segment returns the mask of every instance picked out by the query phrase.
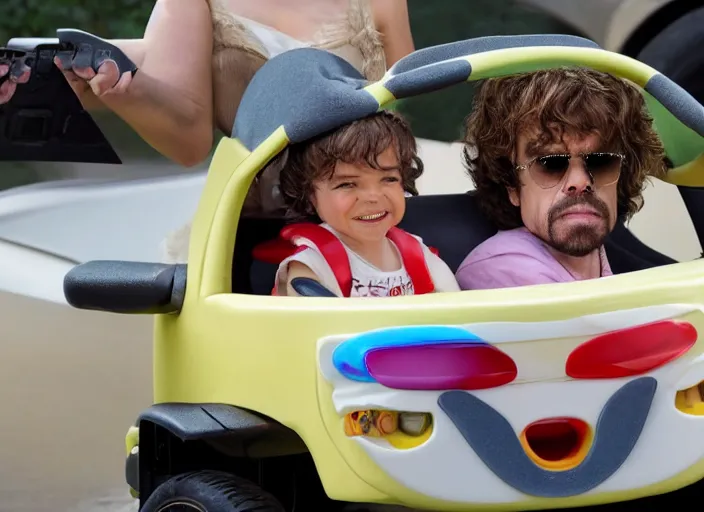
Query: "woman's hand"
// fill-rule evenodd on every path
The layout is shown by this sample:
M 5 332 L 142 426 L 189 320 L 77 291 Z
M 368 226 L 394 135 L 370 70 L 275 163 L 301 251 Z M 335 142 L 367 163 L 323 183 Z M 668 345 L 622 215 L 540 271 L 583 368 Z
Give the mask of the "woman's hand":
M 55 65 L 61 70 L 69 84 L 77 96 L 82 101 L 86 98 L 86 94 L 90 88 L 95 97 L 99 99 L 106 95 L 114 95 L 126 93 L 132 81 L 133 77 L 131 71 L 125 71 L 120 75 L 118 66 L 115 61 L 110 59 L 103 62 L 98 68 L 97 74 L 91 67 L 79 68 L 73 68 L 69 70 L 64 69 L 60 60 L 57 56 L 54 60 Z
M 23 63 L 19 62 L 11 63 L 13 62 L 0 62 L 0 104 L 8 103 L 13 96 L 17 88 L 18 84 L 23 84 L 27 82 L 31 75 L 31 69 Z

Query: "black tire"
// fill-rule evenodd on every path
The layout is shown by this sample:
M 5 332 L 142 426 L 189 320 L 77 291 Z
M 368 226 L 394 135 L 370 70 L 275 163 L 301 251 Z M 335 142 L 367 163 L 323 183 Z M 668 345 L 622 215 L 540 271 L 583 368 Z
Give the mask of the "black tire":
M 642 49 L 637 58 L 641 61 L 651 66 L 675 82 L 686 90 L 701 103 L 704 103 L 704 54 L 701 50 L 704 46 L 704 6 L 686 14 L 668 26 L 658 34 Z
M 198 471 L 175 476 L 168 480 L 159 486 L 145 503 L 140 512 L 285 512 L 284 507 L 273 497 L 251 482 L 224 472 L 214 471 Z

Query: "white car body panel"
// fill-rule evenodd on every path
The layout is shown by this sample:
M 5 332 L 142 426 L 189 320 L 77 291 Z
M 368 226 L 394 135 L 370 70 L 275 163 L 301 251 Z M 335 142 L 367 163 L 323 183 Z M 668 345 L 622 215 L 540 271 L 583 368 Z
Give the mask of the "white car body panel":
M 95 259 L 112 259 L 132 261 L 160 261 L 162 257 L 160 251 L 161 244 L 166 235 L 187 223 L 195 211 L 201 190 L 205 181 L 205 172 L 191 175 L 180 175 L 120 182 L 99 180 L 73 180 L 45 183 L 13 189 L 0 194 L 0 260 L 4 263 L 0 268 L 0 290 L 65 304 L 62 288 L 63 276 L 73 265 Z

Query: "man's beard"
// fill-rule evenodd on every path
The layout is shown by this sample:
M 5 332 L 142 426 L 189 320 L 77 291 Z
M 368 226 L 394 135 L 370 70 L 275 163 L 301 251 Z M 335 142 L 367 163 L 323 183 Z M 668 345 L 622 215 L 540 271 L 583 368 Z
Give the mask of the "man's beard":
M 548 238 L 547 243 L 556 250 L 570 256 L 582 257 L 601 247 L 609 232 L 609 210 L 605 203 L 592 194 L 569 197 L 552 207 L 548 215 Z M 582 204 L 592 206 L 601 217 L 601 226 L 587 225 L 579 225 L 568 228 L 560 240 L 555 228 L 555 224 L 559 216 L 568 209 Z

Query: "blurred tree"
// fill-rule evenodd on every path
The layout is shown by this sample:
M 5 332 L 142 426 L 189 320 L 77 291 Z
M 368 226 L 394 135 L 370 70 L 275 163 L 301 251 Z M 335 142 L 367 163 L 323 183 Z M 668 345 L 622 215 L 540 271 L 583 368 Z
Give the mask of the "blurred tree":
M 4 42 L 13 37 L 55 37 L 56 28 L 79 28 L 107 38 L 124 38 L 141 37 L 154 3 L 142 0 L 2 0 L 2 15 L 0 19 L 0 41 Z
M 540 12 L 515 3 L 511 0 L 420 0 L 408 0 L 412 33 L 416 49 L 472 38 L 495 35 L 510 35 L 544 33 L 575 34 L 572 29 Z M 473 95 L 473 85 L 465 84 L 399 102 L 398 109 L 410 120 L 415 136 L 449 142 L 458 140 L 462 135 L 462 123 L 465 116 L 470 112 Z

